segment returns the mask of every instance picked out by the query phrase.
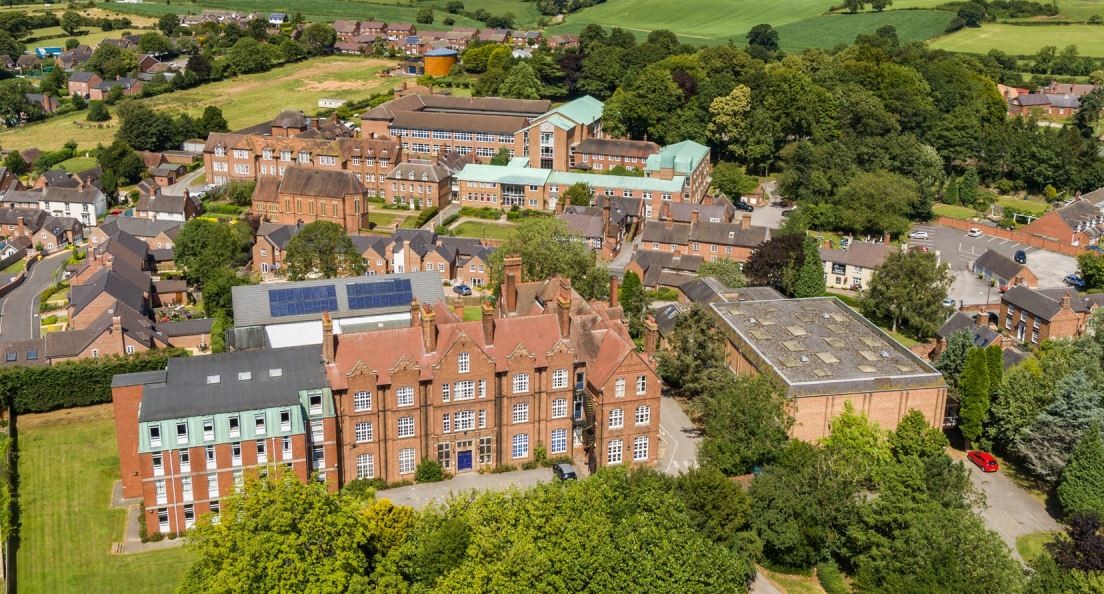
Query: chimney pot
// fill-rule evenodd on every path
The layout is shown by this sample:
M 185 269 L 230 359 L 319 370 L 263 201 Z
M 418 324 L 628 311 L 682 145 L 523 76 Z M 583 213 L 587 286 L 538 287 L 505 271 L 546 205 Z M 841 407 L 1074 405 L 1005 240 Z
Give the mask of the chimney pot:
M 610 275 L 609 303 L 610 307 L 619 307 L 619 287 L 620 281 L 616 276 Z
M 420 326 L 421 322 L 421 307 L 417 299 L 413 299 L 410 305 L 411 327 L 416 327 Z
M 486 345 L 491 345 L 494 341 L 495 324 L 494 313 L 494 308 L 489 302 L 485 301 L 481 304 L 481 314 L 483 331 Z
M 458 320 L 463 321 L 464 315 L 464 303 L 462 297 L 456 297 L 453 302 L 454 313 L 458 319 Z
M 699 210 L 694 208 L 691 212 L 691 224 L 692 224 L 696 225 L 699 221 Z
M 751 225 L 751 216 L 744 214 L 741 220 L 740 227 L 742 230 L 746 230 L 750 229 Z
M 322 313 L 322 358 L 324 363 L 328 364 L 334 362 L 335 358 L 336 343 L 333 331 L 333 323 L 327 310 Z
M 426 306 L 421 315 L 421 320 L 424 349 L 428 352 L 435 352 L 437 345 L 437 334 L 438 330 L 435 321 L 435 313 Z

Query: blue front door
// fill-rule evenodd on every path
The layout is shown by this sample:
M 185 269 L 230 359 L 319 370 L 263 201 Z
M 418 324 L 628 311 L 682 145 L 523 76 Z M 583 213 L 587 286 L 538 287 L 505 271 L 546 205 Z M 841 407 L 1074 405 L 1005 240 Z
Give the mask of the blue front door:
M 467 450 L 465 451 L 459 451 L 458 454 L 457 465 L 458 471 L 471 470 L 472 468 L 472 450 Z

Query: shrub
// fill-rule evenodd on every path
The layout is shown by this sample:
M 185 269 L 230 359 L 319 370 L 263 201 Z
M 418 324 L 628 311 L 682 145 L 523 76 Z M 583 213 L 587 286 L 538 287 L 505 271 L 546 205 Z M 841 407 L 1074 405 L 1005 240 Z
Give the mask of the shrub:
M 490 472 L 494 474 L 510 472 L 517 470 L 516 466 L 508 464 L 502 464 L 492 468 Z
M 459 214 L 450 215 L 443 220 L 441 226 L 448 227 L 458 220 L 460 216 Z
M 501 215 L 501 211 L 498 209 L 490 207 L 462 207 L 459 212 L 459 216 L 478 218 L 490 220 L 497 220 Z
M 120 374 L 165 369 L 168 358 L 188 355 L 186 349 L 156 349 L 128 357 L 112 356 L 66 362 L 44 367 L 10 367 L 0 370 L 0 394 L 4 395 L 3 404 L 13 406 L 18 414 L 46 412 L 58 409 L 105 403 L 111 402 L 111 386 L 113 375 Z
M 158 542 L 164 539 L 165 535 L 159 532 L 157 532 L 149 535 L 147 541 L 150 542 Z
M 507 212 L 507 220 L 514 221 L 521 219 L 551 217 L 552 213 L 542 211 L 530 210 L 520 210 L 514 209 Z
M 367 500 L 373 499 L 376 491 L 388 488 L 385 480 L 378 479 L 356 479 L 349 482 L 344 485 L 341 490 L 342 493 L 358 499 Z
M 416 222 L 416 226 L 420 228 L 427 222 L 433 218 L 440 210 L 436 207 L 431 207 L 422 211 L 418 216 Z
M 538 443 L 534 449 L 534 455 L 535 461 L 539 464 L 543 464 L 547 459 L 547 449 L 542 443 L 538 442 Z
M 532 460 L 524 463 L 522 466 L 522 470 L 533 470 L 539 467 L 540 463 L 536 460 Z
M 570 456 L 562 455 L 551 458 L 542 461 L 541 465 L 545 467 L 550 467 L 556 464 L 574 464 L 573 460 Z
M 844 581 L 841 572 L 833 561 L 820 562 L 816 567 L 816 575 L 819 582 L 827 594 L 849 594 L 850 590 Z
M 222 204 L 212 203 L 205 206 L 205 211 L 212 213 L 235 215 L 239 215 L 243 211 L 242 207 L 231 204 Z
M 419 463 L 416 470 L 415 479 L 416 483 L 424 483 L 439 482 L 443 481 L 446 477 L 444 469 L 438 461 L 432 459 L 426 458 Z

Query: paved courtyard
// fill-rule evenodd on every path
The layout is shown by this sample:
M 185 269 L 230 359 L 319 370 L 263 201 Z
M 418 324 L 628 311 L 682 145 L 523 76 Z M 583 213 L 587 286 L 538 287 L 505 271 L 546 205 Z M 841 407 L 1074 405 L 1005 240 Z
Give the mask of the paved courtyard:
M 921 245 L 936 253 L 941 261 L 948 263 L 955 277 L 949 295 L 959 303 L 968 305 L 999 302 L 1000 294 L 997 288 L 990 288 L 988 282 L 979 279 L 970 270 L 971 264 L 987 250 L 992 249 L 1011 258 L 1017 250 L 1025 250 L 1027 257 L 1027 265 L 1038 278 L 1040 288 L 1064 287 L 1063 277 L 1077 271 L 1077 264 L 1075 258 L 1029 246 L 1013 241 L 985 235 L 975 238 L 968 237 L 964 231 L 936 225 L 917 225 L 912 228 L 928 232 L 930 237 L 926 240 L 908 239 L 909 247 Z

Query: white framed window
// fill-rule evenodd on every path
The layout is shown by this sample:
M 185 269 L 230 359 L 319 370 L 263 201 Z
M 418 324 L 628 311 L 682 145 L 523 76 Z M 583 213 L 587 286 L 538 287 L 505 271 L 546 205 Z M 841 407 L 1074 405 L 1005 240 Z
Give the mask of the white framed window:
M 479 398 L 486 398 L 487 394 L 487 384 L 485 379 L 479 379 Z
M 207 475 L 207 484 L 208 498 L 213 499 L 219 497 L 219 490 L 218 477 L 217 473 L 212 473 Z
M 241 453 L 241 444 L 237 442 L 231 444 L 232 458 L 232 466 L 241 466 L 242 462 Z
M 557 369 L 553 371 L 552 380 L 552 389 L 563 389 L 567 387 L 568 383 L 568 373 L 566 369 Z
M 485 409 L 479 409 L 479 428 L 486 428 L 487 424 L 487 415 Z
M 148 427 L 148 432 L 150 444 L 151 447 L 161 447 L 162 443 L 161 438 L 161 430 L 160 425 L 152 425 Z
M 643 405 L 637 407 L 635 415 L 635 425 L 646 425 L 650 424 L 650 407 Z
M 316 443 L 322 442 L 324 439 L 324 431 L 323 422 L 320 420 L 311 421 L 311 426 L 312 440 Z
M 515 459 L 528 457 L 528 434 L 517 434 L 512 437 L 512 457 Z
M 163 456 L 160 452 L 152 454 L 152 464 L 153 472 L 154 476 L 163 476 L 164 472 L 163 460 Z
M 398 432 L 397 436 L 400 438 L 409 437 L 413 437 L 415 433 L 415 428 L 414 417 L 400 417 L 398 420 Z
M 443 402 L 449 402 L 451 395 L 451 384 L 447 383 L 443 383 L 441 387 L 441 394 Z
M 641 395 L 646 393 L 647 389 L 647 377 L 644 375 L 639 375 L 636 381 L 636 394 Z
M 358 412 L 371 410 L 372 402 L 372 396 L 370 392 L 362 391 L 354 393 L 354 411 Z
M 470 370 L 470 354 L 466 352 L 458 354 L 457 360 L 458 364 L 458 373 L 468 373 Z M 443 272 L 443 263 L 440 268 Z
M 620 464 L 623 460 L 623 442 L 619 439 L 609 441 L 607 448 L 607 464 Z
M 255 413 L 255 433 L 258 435 L 264 435 L 266 432 L 266 419 L 264 413 Z
M 205 462 L 207 468 L 213 468 L 216 464 L 216 453 L 215 446 L 209 445 L 205 447 Z
M 229 417 L 228 421 L 229 433 L 229 437 L 234 438 L 240 437 L 240 418 L 236 415 Z
M 188 428 L 186 422 L 178 422 L 176 426 L 177 444 L 186 444 L 188 441 Z
M 309 407 L 309 415 L 318 415 L 323 413 L 323 409 L 322 394 L 313 394 L 308 397 Z
M 399 450 L 399 474 L 409 474 L 415 472 L 416 468 L 415 457 L 415 450 L 412 448 L 405 448 Z
M 262 464 L 267 463 L 267 451 L 266 442 L 263 440 L 256 440 L 257 459 L 257 463 Z
M 202 420 L 202 433 L 204 441 L 210 441 L 214 440 L 214 418 L 208 418 Z
M 471 380 L 466 380 L 457 382 L 455 383 L 454 399 L 458 401 L 463 400 L 470 400 L 475 398 L 475 383 Z
M 451 417 L 450 413 L 443 413 L 442 418 L 442 432 L 447 433 L 451 432 Z
M 624 424 L 624 412 L 621 408 L 611 409 L 609 416 L 609 422 L 608 424 L 609 428 L 621 428 Z
M 517 394 L 520 393 L 525 393 L 529 392 L 529 375 L 526 373 L 518 373 L 513 376 L 512 381 L 513 393 Z
M 291 427 L 291 410 L 281 410 L 280 413 L 280 431 L 290 431 Z
M 283 460 L 290 460 L 293 456 L 293 450 L 292 441 L 290 436 L 286 436 L 282 438 L 282 456 Z
M 137 351 L 134 345 L 127 345 L 125 348 L 126 353 L 129 354 L 133 354 Z
M 358 454 L 356 460 L 356 479 L 368 479 L 375 478 L 374 471 L 374 454 Z
M 167 494 L 166 481 L 163 479 L 159 479 L 155 481 L 155 492 L 156 502 L 159 504 L 163 504 L 167 503 Z
M 554 399 L 552 403 L 552 418 L 563 418 L 567 416 L 567 400 L 563 398 L 558 399 Z
M 529 415 L 528 414 L 528 403 L 516 403 L 512 405 L 512 421 L 514 424 L 528 422 Z
M 624 378 L 619 378 L 615 380 L 614 396 L 618 398 L 624 397 L 625 393 L 625 382 Z
M 413 387 L 405 386 L 407 387 L 401 387 L 396 389 L 396 396 L 397 406 L 412 406 L 414 403 L 414 392 Z
M 360 443 L 371 442 L 373 439 L 373 426 L 371 422 L 359 422 L 355 424 L 355 439 L 356 443 Z
M 561 454 L 567 452 L 567 430 L 563 428 L 558 429 L 554 429 L 551 434 L 551 447 L 550 452 L 553 454 Z
M 183 473 L 187 473 L 191 472 L 190 461 L 190 451 L 186 449 L 181 449 L 178 453 L 179 458 L 180 472 Z
M 633 447 L 633 461 L 647 461 L 649 454 L 649 438 L 646 436 L 638 436 L 634 438 Z
M 468 410 L 466 411 L 460 411 L 455 413 L 454 418 L 456 431 L 466 431 L 474 428 L 474 416 L 473 411 Z

